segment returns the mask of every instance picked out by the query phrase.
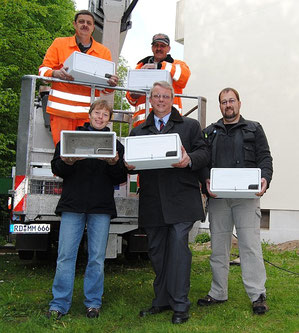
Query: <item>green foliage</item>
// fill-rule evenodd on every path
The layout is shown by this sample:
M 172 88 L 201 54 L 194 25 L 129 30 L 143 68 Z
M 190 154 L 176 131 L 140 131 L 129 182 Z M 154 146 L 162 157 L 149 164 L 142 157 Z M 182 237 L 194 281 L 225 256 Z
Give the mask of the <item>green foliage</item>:
M 114 98 L 114 109 L 117 110 L 130 110 L 130 106 L 126 99 L 125 94 L 127 93 L 124 91 L 115 91 Z M 119 78 L 119 86 L 125 86 L 126 84 L 127 75 L 128 69 L 128 64 L 126 60 L 121 56 L 119 59 L 117 70 L 117 74 Z M 126 123 L 113 123 L 113 129 L 117 134 L 117 136 L 125 137 L 128 136 L 129 132 L 129 125 Z
M 0 176 L 7 176 L 11 174 L 11 168 L 15 161 L 15 153 L 17 133 L 20 86 L 22 77 L 27 74 L 37 74 L 40 65 L 47 49 L 55 37 L 60 36 L 69 35 L 73 33 L 72 22 L 75 10 L 73 0 L 0 0 L 0 28 L 1 32 L 0 45 L 1 52 L 0 53 Z
M 18 113 L 19 95 L 9 88 L 5 90 L 0 90 L 0 176 L 6 177 L 11 175 L 11 168 L 15 162 L 15 155 L 17 132 L 17 121 Z
M 127 84 L 126 83 L 128 68 L 128 64 L 126 60 L 121 56 L 120 56 L 117 69 L 117 74 L 119 78 L 119 82 L 118 85 L 123 87 Z M 115 91 L 114 98 L 114 109 L 119 110 L 129 110 L 130 106 L 126 99 L 125 95 L 126 91 Z
M 205 243 L 210 241 L 210 235 L 207 233 L 206 232 L 198 234 L 195 238 L 195 243 Z
M 17 92 L 20 90 L 21 77 L 27 74 L 37 74 L 39 65 L 40 65 L 47 49 L 55 37 L 72 34 L 73 30 L 71 23 L 74 15 L 74 3 L 70 0 L 0 0 L 0 25 L 1 33 L 0 46 L 1 50 L 0 57 L 0 88 L 10 88 Z
M 0 235 L 0 246 L 4 246 L 7 242 L 5 238 L 5 237 Z
M 119 137 L 123 138 L 128 136 L 129 134 L 129 124 L 125 123 L 114 122 L 113 125 L 113 131 L 115 131 L 118 137 Z

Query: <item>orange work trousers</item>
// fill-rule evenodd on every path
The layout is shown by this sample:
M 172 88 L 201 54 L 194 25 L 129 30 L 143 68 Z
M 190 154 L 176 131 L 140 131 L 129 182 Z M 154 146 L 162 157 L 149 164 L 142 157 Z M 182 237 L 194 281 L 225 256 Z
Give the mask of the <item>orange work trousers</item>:
M 79 126 L 83 126 L 85 122 L 89 122 L 89 118 L 87 114 L 87 118 L 83 119 L 76 119 L 66 118 L 50 114 L 50 123 L 52 136 L 55 147 L 60 140 L 60 132 L 63 130 L 75 130 Z

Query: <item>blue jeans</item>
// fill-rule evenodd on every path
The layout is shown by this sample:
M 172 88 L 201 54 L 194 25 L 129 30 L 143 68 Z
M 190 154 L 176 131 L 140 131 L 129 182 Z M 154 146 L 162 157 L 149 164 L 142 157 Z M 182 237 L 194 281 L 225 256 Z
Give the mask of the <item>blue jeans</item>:
M 68 312 L 71 305 L 75 274 L 76 262 L 78 250 L 86 224 L 87 228 L 88 248 L 88 263 L 85 271 L 84 280 L 84 291 L 85 299 L 84 303 L 86 307 L 100 308 L 102 303 L 101 299 L 102 297 L 104 285 L 104 263 L 110 224 L 110 215 L 104 214 L 91 214 L 63 212 L 61 219 L 59 238 L 58 254 L 56 272 L 52 288 L 53 298 L 50 304 L 50 310 L 57 310 L 64 314 Z

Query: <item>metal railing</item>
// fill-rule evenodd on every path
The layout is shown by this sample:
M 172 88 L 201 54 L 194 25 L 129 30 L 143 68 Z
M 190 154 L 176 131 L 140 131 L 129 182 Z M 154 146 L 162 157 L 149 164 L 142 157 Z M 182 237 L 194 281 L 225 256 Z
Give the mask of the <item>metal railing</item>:
M 32 84 L 29 86 L 35 89 L 36 85 L 36 80 L 38 79 L 49 82 L 62 82 L 70 84 L 74 84 L 88 86 L 91 88 L 91 104 L 95 99 L 95 91 L 98 90 L 111 89 L 117 91 L 127 91 L 145 95 L 146 99 L 146 117 L 148 116 L 150 107 L 150 101 L 149 103 L 150 94 L 150 90 L 141 90 L 131 89 L 124 87 L 119 86 L 111 87 L 110 85 L 100 84 L 93 84 L 89 82 L 81 81 L 68 81 L 55 78 L 41 76 L 31 75 L 25 75 L 21 80 L 32 80 Z M 187 112 L 184 116 L 188 116 L 189 115 L 196 110 L 198 110 L 198 119 L 202 126 L 202 119 L 205 119 L 206 105 L 206 98 L 201 96 L 196 96 L 181 94 L 175 94 L 175 96 L 188 99 L 193 99 L 197 100 L 197 105 Z M 114 113 L 122 113 L 130 115 L 134 115 L 134 111 L 120 110 L 114 110 Z

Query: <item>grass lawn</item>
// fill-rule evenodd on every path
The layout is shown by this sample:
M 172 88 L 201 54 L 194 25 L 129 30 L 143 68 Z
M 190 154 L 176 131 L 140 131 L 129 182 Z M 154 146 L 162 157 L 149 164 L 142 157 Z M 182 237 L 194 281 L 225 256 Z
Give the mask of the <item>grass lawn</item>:
M 197 307 L 196 303 L 198 298 L 206 295 L 209 289 L 211 278 L 209 262 L 210 249 L 195 250 L 191 244 L 193 255 L 190 297 L 192 303 L 190 311 L 191 317 L 187 323 L 180 325 L 172 325 L 171 320 L 172 312 L 168 311 L 154 316 L 142 318 L 138 316 L 140 309 L 150 306 L 153 295 L 152 284 L 154 276 L 149 262 L 140 260 L 130 264 L 123 258 L 106 262 L 105 289 L 101 313 L 99 319 L 89 319 L 85 317 L 82 286 L 85 263 L 83 259 L 78 263 L 72 307 L 69 314 L 59 321 L 46 319 L 44 315 L 48 308 L 48 304 L 51 299 L 51 287 L 55 271 L 55 263 L 45 265 L 37 262 L 21 262 L 16 254 L 6 254 L 0 256 L 0 333 L 21 332 L 31 333 L 40 332 L 105 332 L 151 332 L 155 333 L 172 332 L 281 332 L 292 333 L 299 332 L 299 276 L 278 269 L 266 263 L 267 275 L 267 302 L 270 308 L 269 312 L 262 316 L 253 315 L 250 302 L 244 290 L 241 278 L 241 270 L 239 266 L 231 266 L 229 280 L 229 299 L 226 303 L 209 307 Z M 267 245 L 263 245 L 264 258 L 281 267 L 299 273 L 298 254 L 294 251 L 279 252 Z

